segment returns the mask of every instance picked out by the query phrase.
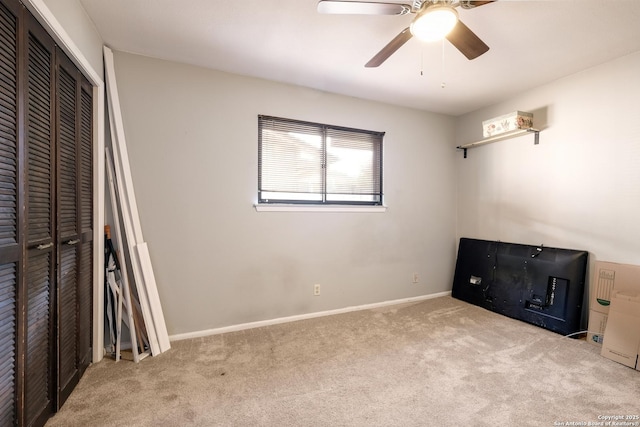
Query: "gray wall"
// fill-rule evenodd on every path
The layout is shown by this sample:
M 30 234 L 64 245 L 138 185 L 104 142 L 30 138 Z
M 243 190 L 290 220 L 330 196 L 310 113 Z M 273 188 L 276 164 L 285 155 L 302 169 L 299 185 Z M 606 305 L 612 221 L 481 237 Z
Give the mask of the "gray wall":
M 171 335 L 435 293 L 450 290 L 455 257 L 455 181 L 454 118 L 194 67 L 115 51 L 116 73 L 135 189 L 144 235 L 149 247 L 166 321 Z M 253 206 L 257 199 L 257 114 L 264 114 L 386 132 L 384 143 L 386 213 L 256 212 Z M 313 297 L 314 283 L 322 284 L 321 296 Z M 413 272 L 419 273 L 420 284 L 411 284 Z
M 495 143 L 470 150 L 467 159 L 456 159 L 458 216 L 457 223 L 457 237 L 469 237 L 589 250 L 592 263 L 595 259 L 625 263 L 640 264 L 640 107 L 640 51 L 524 93 L 505 102 L 459 117 L 456 121 L 456 145 L 482 139 L 482 120 L 518 110 L 534 112 L 534 125 L 545 128 L 540 134 L 540 145 L 534 146 L 532 135 Z

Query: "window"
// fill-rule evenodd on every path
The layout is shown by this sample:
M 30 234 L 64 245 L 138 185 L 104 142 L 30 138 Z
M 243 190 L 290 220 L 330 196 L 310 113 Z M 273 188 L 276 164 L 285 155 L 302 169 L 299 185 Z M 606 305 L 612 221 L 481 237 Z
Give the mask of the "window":
M 260 115 L 258 119 L 259 138 L 258 185 L 258 203 L 342 204 L 355 205 L 382 205 L 382 140 L 385 133 L 353 129 Z

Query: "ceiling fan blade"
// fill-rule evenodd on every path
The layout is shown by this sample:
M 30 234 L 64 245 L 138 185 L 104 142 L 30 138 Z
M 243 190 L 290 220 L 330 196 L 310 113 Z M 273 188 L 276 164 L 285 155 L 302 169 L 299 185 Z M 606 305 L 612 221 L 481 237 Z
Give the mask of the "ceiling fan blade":
M 470 9 L 494 2 L 495 0 L 461 0 L 460 2 L 460 6 L 464 9 Z
M 474 33 L 464 24 L 459 20 L 456 25 L 450 33 L 446 36 L 447 40 L 453 44 L 458 50 L 470 60 L 475 59 L 489 50 L 489 47 Z
M 371 60 L 364 65 L 368 68 L 377 67 L 385 61 L 412 37 L 409 27 L 407 27 L 401 32 L 392 40 L 375 55 Z
M 353 14 L 376 15 L 403 15 L 411 12 L 411 6 L 405 4 L 389 3 L 364 2 L 356 1 L 337 1 L 323 0 L 318 2 L 317 11 L 324 14 Z

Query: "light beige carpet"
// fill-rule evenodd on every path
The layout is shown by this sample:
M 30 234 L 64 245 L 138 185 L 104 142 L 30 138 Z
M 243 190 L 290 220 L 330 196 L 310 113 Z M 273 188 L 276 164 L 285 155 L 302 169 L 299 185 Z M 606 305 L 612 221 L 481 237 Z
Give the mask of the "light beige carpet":
M 601 357 L 597 347 L 582 340 L 569 339 L 543 329 L 481 309 L 447 296 L 422 302 L 301 321 L 197 339 L 173 342 L 171 351 L 138 363 L 106 360 L 91 366 L 60 412 L 49 421 L 47 426 L 452 426 L 548 426 L 599 422 L 603 416 L 640 414 L 640 372 Z

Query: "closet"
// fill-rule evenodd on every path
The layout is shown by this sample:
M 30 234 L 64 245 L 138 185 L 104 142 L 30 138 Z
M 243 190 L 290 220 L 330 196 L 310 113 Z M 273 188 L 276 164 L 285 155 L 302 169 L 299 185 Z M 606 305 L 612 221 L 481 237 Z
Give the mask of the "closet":
M 64 402 L 91 361 L 91 347 L 93 230 L 92 87 L 27 9 L 16 0 L 0 0 L 0 426 L 41 426 Z

